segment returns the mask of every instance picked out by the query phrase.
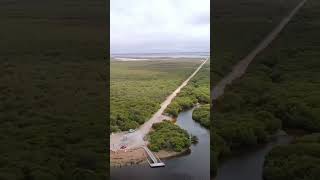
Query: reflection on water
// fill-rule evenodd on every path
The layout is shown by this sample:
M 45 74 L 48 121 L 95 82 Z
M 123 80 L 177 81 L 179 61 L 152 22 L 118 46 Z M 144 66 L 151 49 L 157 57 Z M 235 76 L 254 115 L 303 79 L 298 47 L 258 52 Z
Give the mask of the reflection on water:
M 199 142 L 191 147 L 191 153 L 178 157 L 173 158 L 169 160 L 163 160 L 167 166 L 163 168 L 150 168 L 148 164 L 128 166 L 120 168 L 111 168 L 111 180 L 133 180 L 137 179 L 142 180 L 147 179 L 158 180 L 156 179 L 167 180 L 210 180 L 210 151 L 209 146 L 210 142 L 209 131 L 202 127 L 197 123 L 192 120 L 192 110 L 187 111 L 180 113 L 177 119 L 177 124 L 184 129 L 185 129 L 190 133 L 197 136 L 199 138 Z

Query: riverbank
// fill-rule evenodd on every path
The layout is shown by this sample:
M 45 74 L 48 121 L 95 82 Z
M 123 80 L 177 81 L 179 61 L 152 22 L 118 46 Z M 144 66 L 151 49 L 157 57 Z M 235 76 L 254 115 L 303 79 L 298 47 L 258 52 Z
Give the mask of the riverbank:
M 139 148 L 120 150 L 114 151 L 110 150 L 110 166 L 113 167 L 120 167 L 134 165 L 140 164 L 144 164 L 148 163 L 146 159 L 147 157 L 145 152 L 143 148 L 139 146 Z M 161 150 L 157 152 L 152 152 L 155 154 L 162 160 L 166 159 L 170 159 L 176 157 L 182 156 L 186 154 L 190 153 L 190 148 L 186 148 L 179 152 L 163 150 Z M 178 119 L 173 117 L 162 115 L 166 117 L 165 119 L 166 119 L 176 124 L 177 120 Z M 148 143 L 150 142 L 146 141 L 144 142 Z
M 146 164 L 147 162 L 146 158 L 147 158 L 146 154 L 143 148 L 141 147 L 139 148 L 122 150 L 114 151 L 110 150 L 110 166 L 113 167 L 120 167 L 133 165 L 142 164 Z M 176 157 L 182 156 L 191 152 L 191 148 L 188 148 L 184 149 L 180 152 L 161 150 L 158 152 L 152 152 L 155 154 L 162 160 L 166 159 L 170 159 Z M 175 123 L 177 123 L 177 118 L 167 116 L 169 120 Z M 184 111 L 184 112 L 188 111 L 192 111 L 201 105 L 197 104 L 194 107 L 188 110 Z
M 150 168 L 148 162 L 147 164 L 144 158 L 143 161 L 138 164 L 131 164 L 124 166 L 118 167 L 112 166 L 110 169 L 110 178 L 115 180 L 128 179 L 132 180 L 151 179 L 164 179 L 168 180 L 185 179 L 195 180 L 200 179 L 210 179 L 210 152 L 209 148 L 210 144 L 210 132 L 192 119 L 192 115 L 193 109 L 191 109 L 180 113 L 179 114 L 175 122 L 175 123 L 192 134 L 199 138 L 198 144 L 192 144 L 190 148 L 183 152 L 172 154 L 171 153 L 167 155 L 166 152 L 161 151 L 162 155 L 157 154 L 163 160 L 165 164 L 165 168 Z
M 320 167 L 320 133 L 313 133 L 300 137 L 296 138 L 293 142 L 287 145 L 274 147 L 268 154 L 265 159 L 263 170 L 263 179 L 266 180 L 291 179 L 318 179 Z
M 275 147 L 279 145 L 285 145 L 289 144 L 293 141 L 293 137 L 289 134 L 284 131 L 280 130 L 274 135 L 268 143 L 263 144 L 247 149 L 246 151 L 243 149 L 237 153 L 223 160 L 217 171 L 217 176 L 213 180 L 231 180 L 235 179 L 240 180 L 249 180 L 247 179 L 263 180 L 263 165 L 265 160 L 265 156 Z
M 265 143 L 254 146 L 254 147 L 238 149 L 235 153 L 221 161 L 221 165 L 218 169 L 217 176 L 212 179 L 217 180 L 232 180 L 236 178 L 240 180 L 245 180 L 249 179 L 262 180 L 263 178 L 263 170 L 266 157 L 270 152 L 274 148 L 279 146 L 279 145 L 283 146 L 292 144 L 297 138 L 301 137 L 307 133 L 303 130 L 295 129 L 283 129 L 274 134 L 269 136 L 269 141 Z
M 177 89 L 168 96 L 167 97 L 164 102 L 161 103 L 160 108 L 159 110 L 154 113 L 150 119 L 146 121 L 134 132 L 129 135 L 125 133 L 122 132 L 114 133 L 110 136 L 110 145 L 111 145 L 110 149 L 115 151 L 120 150 L 121 144 L 123 144 L 122 140 L 126 139 L 127 144 L 126 142 L 127 149 L 133 149 L 144 146 L 146 143 L 144 139 L 144 138 L 149 132 L 152 127 L 153 124 L 156 123 L 160 122 L 165 119 L 164 118 L 163 112 L 180 91 L 183 87 L 185 87 L 188 83 L 198 72 L 202 67 L 208 60 L 209 58 L 206 59 L 201 61 L 200 65 L 197 68 Z
M 117 152 L 110 151 L 110 166 L 113 167 L 120 167 L 133 165 L 138 164 L 146 164 L 147 162 L 146 157 L 147 159 L 147 157 L 143 148 L 139 148 L 135 149 L 126 150 L 115 151 Z M 155 154 L 162 160 L 180 156 L 186 154 L 190 152 L 189 148 L 179 152 L 162 150 L 158 152 L 152 152 Z

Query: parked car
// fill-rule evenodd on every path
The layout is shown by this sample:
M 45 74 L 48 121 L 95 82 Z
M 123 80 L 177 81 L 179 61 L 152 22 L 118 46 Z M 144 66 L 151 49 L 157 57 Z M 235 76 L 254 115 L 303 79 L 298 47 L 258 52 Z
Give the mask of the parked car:
M 131 133 L 135 132 L 135 129 L 129 129 L 129 133 Z
M 122 149 L 124 149 L 128 146 L 124 145 L 123 145 L 119 148 Z

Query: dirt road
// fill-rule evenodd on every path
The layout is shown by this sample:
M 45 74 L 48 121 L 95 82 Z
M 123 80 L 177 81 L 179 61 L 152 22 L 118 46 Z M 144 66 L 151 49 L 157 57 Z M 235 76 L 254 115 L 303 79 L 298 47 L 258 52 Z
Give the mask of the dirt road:
M 118 151 L 122 145 L 126 145 L 128 147 L 125 149 L 135 149 L 140 147 L 146 144 L 147 143 L 144 139 L 145 135 L 149 132 L 152 126 L 152 124 L 159 122 L 165 119 L 170 119 L 170 117 L 164 116 L 163 113 L 166 108 L 176 96 L 184 86 L 186 86 L 188 83 L 197 73 L 208 60 L 210 58 L 208 58 L 203 61 L 195 71 L 181 84 L 172 94 L 167 97 L 165 101 L 161 104 L 161 108 L 147 121 L 134 132 L 132 133 L 125 132 L 115 133 L 111 134 L 110 139 L 110 150 L 113 151 Z
M 223 95 L 225 87 L 230 84 L 232 83 L 232 81 L 242 76 L 245 72 L 248 66 L 257 55 L 259 53 L 269 45 L 277 36 L 288 23 L 292 18 L 306 2 L 306 0 L 303 0 L 281 21 L 279 25 L 276 26 L 270 34 L 268 34 L 266 38 L 254 49 L 244 58 L 234 66 L 232 71 L 225 77 L 215 86 L 214 87 L 211 94 L 211 99 L 214 100 L 218 98 L 222 95 Z

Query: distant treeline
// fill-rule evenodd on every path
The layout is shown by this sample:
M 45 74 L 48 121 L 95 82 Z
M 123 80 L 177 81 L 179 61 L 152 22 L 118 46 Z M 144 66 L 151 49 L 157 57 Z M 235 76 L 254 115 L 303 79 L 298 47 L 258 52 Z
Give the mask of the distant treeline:
M 198 67 L 200 62 L 195 60 L 176 60 L 164 60 L 162 61 L 146 61 L 124 62 L 115 61 L 111 63 L 111 75 L 110 80 L 111 80 L 110 103 L 111 107 L 110 124 L 111 132 L 124 131 L 137 128 L 151 117 L 160 107 L 160 105 L 165 99 L 169 95 Z

